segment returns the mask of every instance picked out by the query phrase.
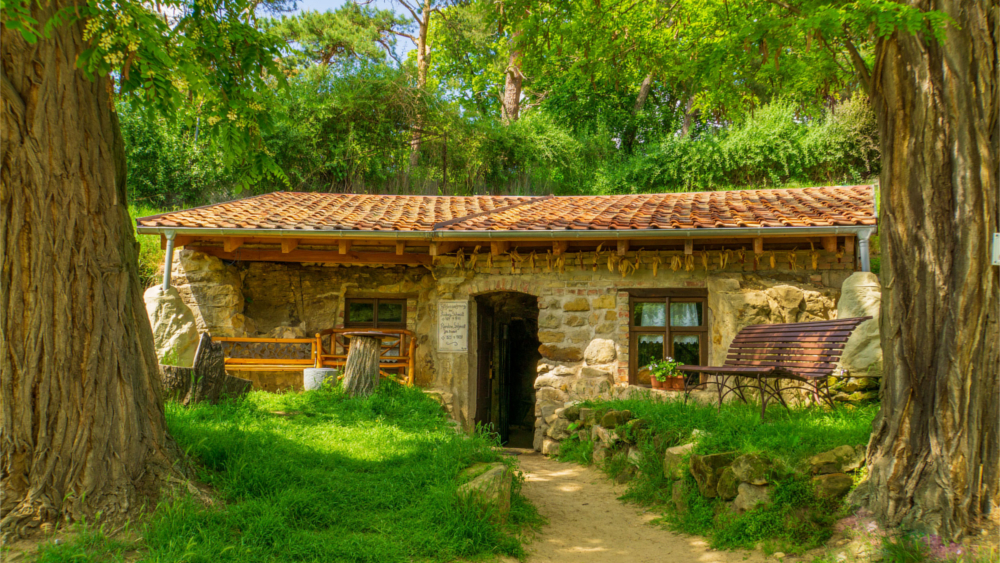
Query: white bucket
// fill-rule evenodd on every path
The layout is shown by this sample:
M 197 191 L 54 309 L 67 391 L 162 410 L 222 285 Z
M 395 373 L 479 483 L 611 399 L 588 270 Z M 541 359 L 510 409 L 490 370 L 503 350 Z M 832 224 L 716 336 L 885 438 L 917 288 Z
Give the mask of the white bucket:
M 334 369 L 324 368 L 308 368 L 303 370 L 303 386 L 305 391 L 320 389 L 325 381 L 328 379 L 335 381 L 338 371 Z

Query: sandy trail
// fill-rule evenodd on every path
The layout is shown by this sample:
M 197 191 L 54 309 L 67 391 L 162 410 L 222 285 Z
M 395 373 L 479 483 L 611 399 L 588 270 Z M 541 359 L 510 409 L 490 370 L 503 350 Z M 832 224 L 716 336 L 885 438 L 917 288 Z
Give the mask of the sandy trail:
M 520 466 L 526 477 L 523 493 L 550 522 L 527 547 L 529 563 L 647 562 L 694 563 L 754 563 L 768 560 L 759 552 L 722 552 L 710 550 L 703 539 L 679 535 L 648 523 L 658 515 L 646 512 L 640 507 L 616 500 L 624 491 L 624 487 L 616 486 L 605 476 L 592 468 L 574 464 L 557 462 L 530 450 L 517 450 Z

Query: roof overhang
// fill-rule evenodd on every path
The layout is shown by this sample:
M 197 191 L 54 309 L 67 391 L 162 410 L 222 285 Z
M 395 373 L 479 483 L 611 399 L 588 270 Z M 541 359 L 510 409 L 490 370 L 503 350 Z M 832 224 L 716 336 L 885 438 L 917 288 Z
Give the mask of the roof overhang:
M 154 226 L 137 226 L 138 234 L 216 237 L 257 237 L 355 239 L 375 240 L 373 239 L 420 241 L 469 240 L 515 240 L 519 239 L 552 240 L 684 239 L 825 236 L 857 236 L 865 238 L 876 231 L 877 225 L 851 225 L 847 226 L 773 227 L 750 228 L 746 227 L 700 228 L 685 229 L 585 230 L 465 231 L 451 230 L 429 231 L 328 230 L 199 228 Z

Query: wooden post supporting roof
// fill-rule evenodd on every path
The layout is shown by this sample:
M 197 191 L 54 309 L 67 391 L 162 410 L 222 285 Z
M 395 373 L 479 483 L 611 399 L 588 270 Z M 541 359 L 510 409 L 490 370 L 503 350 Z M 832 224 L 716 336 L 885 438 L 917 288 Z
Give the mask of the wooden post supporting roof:
M 498 256 L 505 253 L 509 251 L 509 242 L 505 241 L 494 241 L 490 242 L 491 252 L 494 256 Z
M 349 252 L 352 242 L 347 240 L 342 239 L 338 241 L 338 251 L 340 255 L 345 255 Z
M 620 256 L 625 256 L 629 249 L 629 240 L 617 240 L 617 254 Z
M 298 239 L 283 239 L 281 242 L 281 247 L 282 253 L 289 253 L 296 249 L 299 243 Z
M 763 254 L 763 237 L 757 237 L 753 239 L 753 250 L 755 254 Z
M 223 240 L 223 247 L 226 252 L 233 252 L 243 245 L 244 241 L 243 237 L 228 237 Z

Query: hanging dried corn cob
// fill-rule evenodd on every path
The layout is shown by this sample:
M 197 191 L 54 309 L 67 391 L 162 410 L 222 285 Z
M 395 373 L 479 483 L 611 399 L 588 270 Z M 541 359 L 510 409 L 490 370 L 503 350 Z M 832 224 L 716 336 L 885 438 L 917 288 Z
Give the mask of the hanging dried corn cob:
M 556 266 L 559 273 L 561 274 L 565 273 L 565 255 L 560 255 L 556 261 Z
M 797 267 L 797 256 L 796 249 L 792 249 L 794 250 L 787 252 L 787 258 L 790 270 L 796 271 Z
M 473 253 L 470 257 L 467 267 L 467 269 L 474 272 L 477 263 L 479 258 L 479 251 L 482 246 L 476 246 L 473 251 Z
M 621 259 L 619 266 L 619 271 L 623 279 L 629 274 L 637 270 L 637 266 L 630 263 L 628 259 Z
M 709 259 L 708 254 L 709 254 L 707 250 L 701 252 L 701 262 L 705 270 L 708 271 L 709 269 Z
M 694 260 L 694 255 L 685 255 L 685 267 L 684 265 L 686 271 L 694 271 L 695 267 Z
M 592 271 L 596 272 L 598 267 L 600 256 L 601 250 L 603 243 L 599 244 L 594 253 L 594 263 L 592 269 Z
M 657 277 L 658 268 L 661 263 L 661 258 L 659 255 L 655 255 L 652 259 L 652 267 L 654 278 Z
M 534 274 L 535 266 L 535 255 L 536 255 L 535 251 L 532 251 L 529 256 L 528 260 L 529 268 L 532 274 L 533 272 Z
M 745 259 L 746 253 L 745 248 L 741 248 L 737 250 L 737 257 L 740 262 L 741 263 L 745 263 Z
M 460 269 L 464 270 L 464 249 L 459 249 L 456 255 L 456 260 L 453 265 L 453 269 Z
M 493 266 L 493 257 L 492 250 L 491 252 L 487 254 L 487 258 L 486 267 L 488 270 L 492 270 Z
M 810 254 L 811 260 L 811 265 L 813 270 L 818 270 L 818 263 L 820 256 L 820 252 L 815 249 L 814 245 L 811 241 L 810 244 L 811 250 Z
M 776 262 L 775 253 L 776 252 L 773 251 L 769 252 L 769 262 L 771 270 L 776 268 Z
M 552 254 L 551 250 L 547 250 L 546 259 L 546 266 L 545 271 L 547 272 L 551 272 L 552 270 Z
M 584 260 L 583 253 L 581 252 L 577 252 L 576 254 L 577 266 L 580 270 L 583 270 L 584 266 Z
M 719 258 L 720 266 L 720 270 L 725 270 L 732 256 L 732 251 L 723 249 L 720 253 Z
M 672 271 L 676 271 L 680 270 L 683 266 L 682 259 L 680 255 L 673 255 L 671 258 L 671 262 L 670 266 Z

